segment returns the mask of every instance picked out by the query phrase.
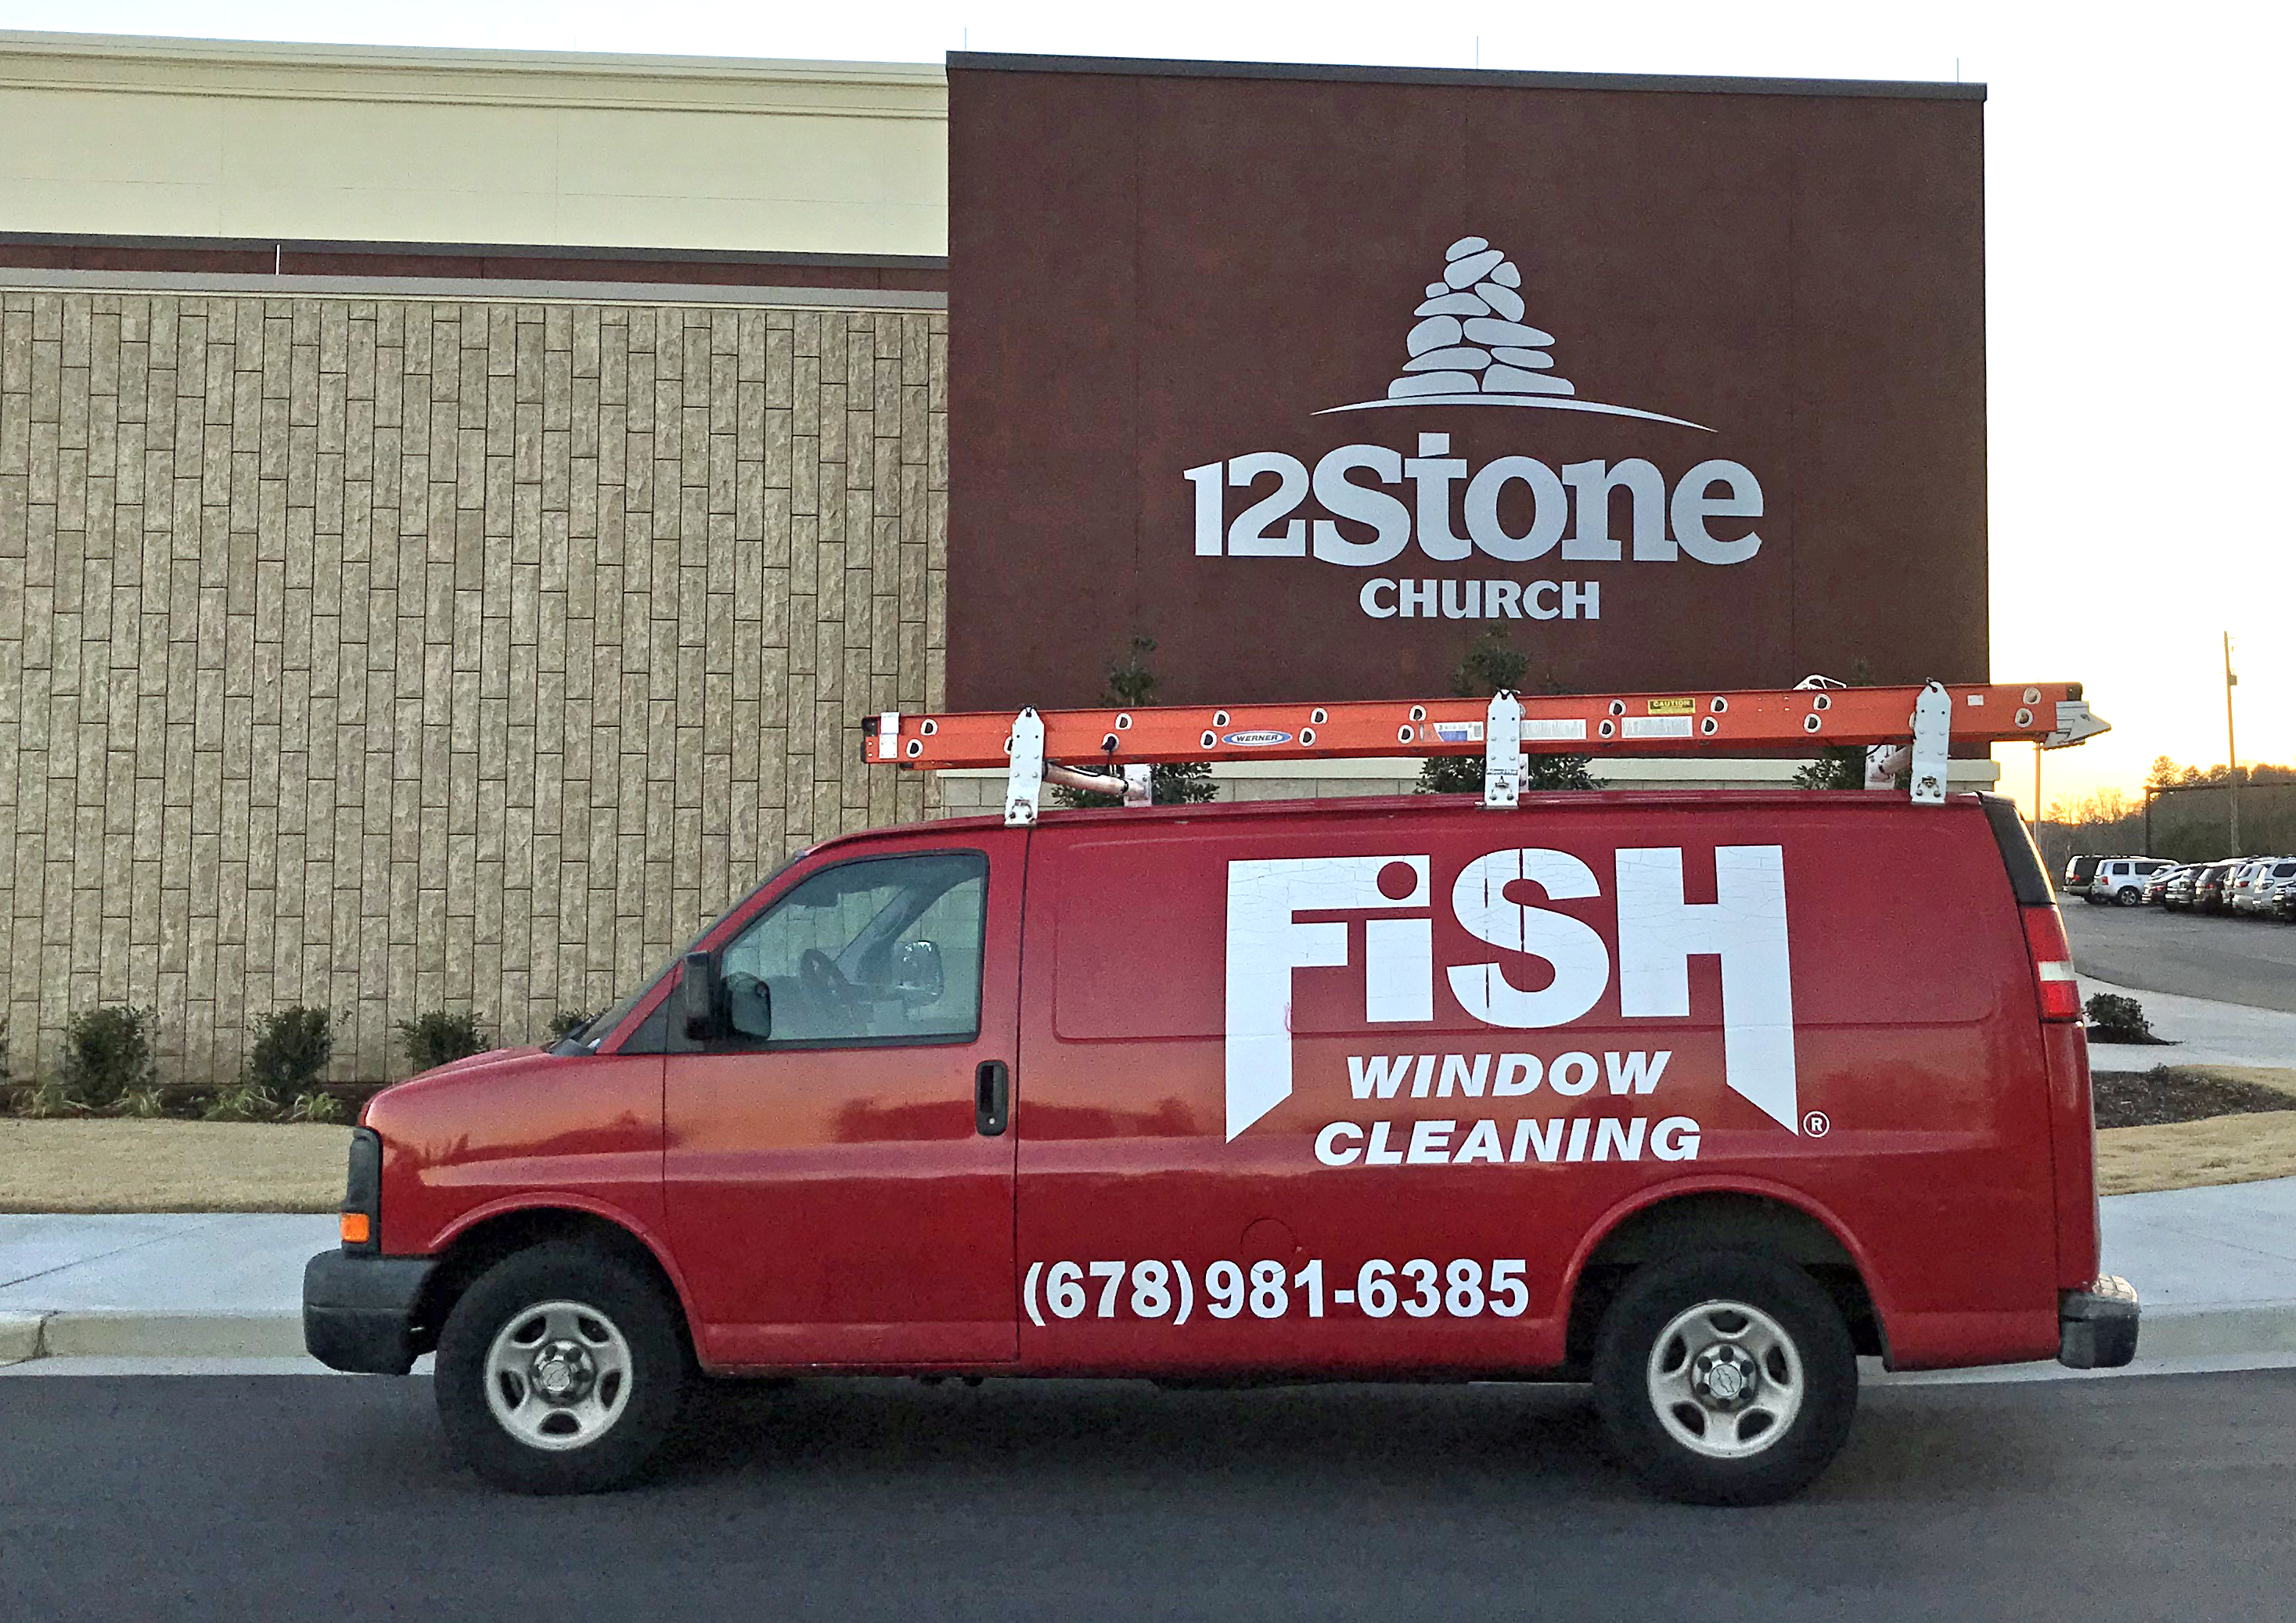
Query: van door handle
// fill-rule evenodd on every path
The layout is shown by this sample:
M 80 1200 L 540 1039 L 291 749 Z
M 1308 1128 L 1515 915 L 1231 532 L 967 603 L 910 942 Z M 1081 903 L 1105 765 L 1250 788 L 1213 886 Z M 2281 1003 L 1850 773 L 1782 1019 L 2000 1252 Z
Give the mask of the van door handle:
M 1010 1096 L 1009 1069 L 1004 1062 L 989 1061 L 980 1063 L 976 1071 L 976 1130 L 980 1136 L 999 1136 L 1005 1131 L 1009 1118 Z

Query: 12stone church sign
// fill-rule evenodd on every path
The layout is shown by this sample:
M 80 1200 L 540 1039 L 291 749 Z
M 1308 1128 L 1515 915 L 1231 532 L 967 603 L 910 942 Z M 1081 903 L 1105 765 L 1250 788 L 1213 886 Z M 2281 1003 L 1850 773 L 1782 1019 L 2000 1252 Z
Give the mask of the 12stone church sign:
M 1977 87 L 1628 80 L 953 56 L 951 60 L 951 433 L 948 689 L 952 705 L 1091 703 L 1111 654 L 1152 635 L 1166 700 L 1383 697 L 1442 691 L 1466 641 L 1497 625 L 1533 656 L 1533 678 L 1583 689 L 1786 684 L 1812 670 L 1967 681 L 1987 676 L 1980 110 Z
M 1648 458 L 1589 459 L 1553 467 L 1531 455 L 1503 455 L 1475 467 L 1451 455 L 1449 434 L 1421 431 L 1414 456 L 1381 444 L 1346 444 L 1323 454 L 1312 469 L 1286 451 L 1259 451 L 1185 470 L 1193 495 L 1193 550 L 1198 557 L 1307 558 L 1364 570 L 1398 563 L 1411 546 L 1430 564 L 1531 565 L 1553 556 L 1562 563 L 1673 562 L 1683 557 L 1714 565 L 1742 564 L 1759 553 L 1762 538 L 1748 521 L 1718 536 L 1712 521 L 1759 520 L 1764 496 L 1756 474 L 1737 461 L 1709 456 L 1673 481 Z M 1520 268 L 1484 237 L 1469 235 L 1449 244 L 1442 280 L 1429 283 L 1406 340 L 1410 357 L 1381 398 L 1327 409 L 1324 414 L 1396 406 L 1545 409 L 1637 418 L 1698 430 L 1702 425 L 1656 412 L 1585 399 L 1555 367 L 1553 334 L 1526 324 Z M 1368 577 L 1357 594 L 1361 611 L 1373 619 L 1600 619 L 1600 581 L 1451 574 L 1434 577 Z M 1628 537 L 1613 536 L 1614 493 L 1628 497 Z M 1248 501 L 1230 517 L 1229 489 L 1242 490 Z M 1515 526 L 1502 512 L 1511 501 L 1526 510 Z M 1327 516 L 1293 517 L 1306 505 Z

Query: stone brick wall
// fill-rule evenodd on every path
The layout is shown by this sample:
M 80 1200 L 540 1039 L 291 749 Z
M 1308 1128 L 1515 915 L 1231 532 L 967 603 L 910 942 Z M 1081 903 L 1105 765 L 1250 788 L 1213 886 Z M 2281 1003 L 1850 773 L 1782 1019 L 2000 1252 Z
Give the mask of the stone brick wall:
M 598 1008 L 794 848 L 827 832 L 937 812 L 928 783 L 860 766 L 857 725 L 866 712 L 941 702 L 946 508 L 946 316 L 924 313 L 0 291 L 0 965 L 18 1077 L 52 1060 L 67 1014 L 111 1001 L 155 1006 L 166 1036 L 163 1079 L 209 1080 L 236 1068 L 248 1015 L 297 1002 L 326 1004 L 344 1017 L 339 1077 L 398 1073 L 391 1025 L 429 1007 L 476 1007 L 507 1043 L 540 1033 L 554 1009 Z

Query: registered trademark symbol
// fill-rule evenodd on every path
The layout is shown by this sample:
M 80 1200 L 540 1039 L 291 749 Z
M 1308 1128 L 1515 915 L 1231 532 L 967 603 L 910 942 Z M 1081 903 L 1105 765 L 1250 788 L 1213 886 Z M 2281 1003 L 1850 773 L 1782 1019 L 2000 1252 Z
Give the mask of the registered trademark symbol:
M 1827 1115 L 1824 1111 L 1812 1111 L 1806 1115 L 1803 1124 L 1805 1134 L 1813 1137 L 1824 1136 L 1830 1130 L 1831 1123 Z

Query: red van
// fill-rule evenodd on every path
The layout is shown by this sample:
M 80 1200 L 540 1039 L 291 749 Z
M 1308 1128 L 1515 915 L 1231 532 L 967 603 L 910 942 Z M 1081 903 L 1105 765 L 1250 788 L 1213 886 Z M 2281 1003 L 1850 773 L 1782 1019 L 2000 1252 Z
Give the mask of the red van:
M 304 1283 L 307 1345 L 333 1368 L 399 1374 L 435 1348 L 437 1397 L 452 1444 L 488 1480 L 529 1492 L 596 1489 L 623 1480 L 654 1453 L 695 1374 L 1103 1375 L 1204 1381 L 1589 1380 L 1622 1459 L 1652 1489 L 1697 1502 L 1763 1503 L 1800 1489 L 1844 1443 L 1864 1354 L 1905 1370 L 2055 1359 L 2089 1368 L 2133 1358 L 2139 1309 L 2125 1283 L 2099 1276 L 2091 1110 L 2078 988 L 2047 880 L 2010 801 L 1961 794 L 1931 807 L 1883 793 L 1587 793 L 1527 797 L 1510 812 L 1447 796 L 1074 812 L 1028 827 L 962 820 L 849 836 L 808 850 L 732 909 L 654 980 L 564 1042 L 461 1061 L 379 1094 L 355 1135 L 341 1247 L 312 1258 Z

